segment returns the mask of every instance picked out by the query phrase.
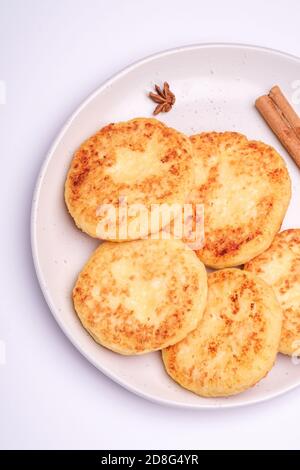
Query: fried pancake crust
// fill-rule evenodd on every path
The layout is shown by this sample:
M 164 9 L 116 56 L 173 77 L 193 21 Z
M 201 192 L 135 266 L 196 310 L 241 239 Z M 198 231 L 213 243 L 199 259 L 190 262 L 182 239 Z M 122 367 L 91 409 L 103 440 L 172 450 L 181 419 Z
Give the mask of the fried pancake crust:
M 257 275 L 272 287 L 279 302 L 283 310 L 283 324 L 279 351 L 284 354 L 291 355 L 300 355 L 300 229 L 289 229 L 277 234 L 270 248 L 259 256 L 247 263 L 243 268 Z
M 194 167 L 192 155 L 192 146 L 189 138 L 177 131 L 168 127 L 156 119 L 137 118 L 126 122 L 111 124 L 103 128 L 83 143 L 74 155 L 67 177 L 65 185 L 65 199 L 67 207 L 77 226 L 92 237 L 117 241 L 141 238 L 152 231 L 145 221 L 139 222 L 139 213 L 134 211 L 129 215 L 127 223 L 131 227 L 124 233 L 125 221 L 117 220 L 117 233 L 109 233 L 106 226 L 113 223 L 113 216 L 108 212 L 102 211 L 106 204 L 118 209 L 125 200 L 127 205 L 141 204 L 148 209 L 154 204 L 183 204 L 194 183 Z
M 160 349 L 181 340 L 196 327 L 202 316 L 207 300 L 207 276 L 205 268 L 193 251 L 185 246 L 182 241 L 168 240 L 152 240 L 151 239 L 120 243 L 104 242 L 92 255 L 80 274 L 73 291 L 73 298 L 75 309 L 83 325 L 98 343 L 118 353 L 127 355 L 144 353 Z
M 201 396 L 208 397 L 228 396 L 242 392 L 255 384 L 266 375 L 273 365 L 277 354 L 281 331 L 282 319 L 282 311 L 271 288 L 260 279 L 252 274 L 238 269 L 225 269 L 208 274 L 208 302 L 202 319 L 195 330 L 180 342 L 163 350 L 163 361 L 168 374 L 183 387 Z
M 199 258 L 207 265 L 214 268 L 224 268 L 243 264 L 264 251 L 269 247 L 275 235 L 279 230 L 291 197 L 291 185 L 289 175 L 285 163 L 279 154 L 271 147 L 261 142 L 248 140 L 244 135 L 233 132 L 226 132 L 222 133 L 212 132 L 192 136 L 191 141 L 193 145 L 196 170 L 196 185 L 189 198 L 189 202 L 203 204 L 205 216 L 204 224 L 205 236 L 205 244 L 203 248 L 197 251 Z

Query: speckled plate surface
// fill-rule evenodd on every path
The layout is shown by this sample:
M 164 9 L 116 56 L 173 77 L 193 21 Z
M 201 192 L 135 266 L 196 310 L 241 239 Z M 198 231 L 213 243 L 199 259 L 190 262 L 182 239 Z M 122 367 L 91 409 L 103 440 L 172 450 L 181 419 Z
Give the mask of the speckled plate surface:
M 77 275 L 85 262 L 98 243 L 76 229 L 65 207 L 63 196 L 64 179 L 74 151 L 82 141 L 108 122 L 124 120 L 139 116 L 151 116 L 153 104 L 147 97 L 147 91 L 152 89 L 154 83 L 169 82 L 176 96 L 176 104 L 171 112 L 158 116 L 162 121 L 188 134 L 210 130 L 222 131 L 229 130 L 240 131 L 252 139 L 262 140 L 276 148 L 286 160 L 293 183 L 293 197 L 282 228 L 299 227 L 300 172 L 255 110 L 254 105 L 255 98 L 269 90 L 273 84 L 279 84 L 290 100 L 294 96 L 297 109 L 296 88 L 300 72 L 300 59 L 276 51 L 250 46 L 218 44 L 205 44 L 168 51 L 152 56 L 130 66 L 102 85 L 78 108 L 63 128 L 50 149 L 37 181 L 32 210 L 32 246 L 35 265 L 39 281 L 50 310 L 67 336 L 89 361 L 105 374 L 132 392 L 159 403 L 190 408 L 214 408 L 239 406 L 262 401 L 283 393 L 300 384 L 300 366 L 287 357 L 279 355 L 275 366 L 266 378 L 249 391 L 229 398 L 208 399 L 199 397 L 181 388 L 165 374 L 159 352 L 137 357 L 124 357 L 109 351 L 95 343 L 82 327 L 74 312 L 70 294 Z

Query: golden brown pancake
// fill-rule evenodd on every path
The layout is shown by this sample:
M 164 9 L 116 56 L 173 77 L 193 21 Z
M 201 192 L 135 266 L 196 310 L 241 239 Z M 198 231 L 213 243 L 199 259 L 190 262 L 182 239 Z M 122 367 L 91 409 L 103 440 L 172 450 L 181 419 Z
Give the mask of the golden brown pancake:
M 282 321 L 282 312 L 279 304 L 271 288 L 260 279 L 250 273 L 237 269 L 225 269 L 208 274 L 208 302 L 202 319 L 195 330 L 180 342 L 163 350 L 163 361 L 168 374 L 183 387 L 201 396 L 208 397 L 228 396 L 244 391 L 255 384 L 266 375 L 273 365 L 277 354 L 281 331 Z
M 115 221 L 114 216 L 110 211 L 110 207 L 117 209 L 125 205 L 138 204 L 149 210 L 152 204 L 183 204 L 194 183 L 194 168 L 192 154 L 192 146 L 189 138 L 177 131 L 168 127 L 156 119 L 137 118 L 129 121 L 108 125 L 100 130 L 81 145 L 75 154 L 70 167 L 65 186 L 65 198 L 68 209 L 76 224 L 79 228 L 93 237 L 118 241 L 141 238 L 152 231 L 148 220 L 142 217 L 137 206 L 128 215 L 127 231 L 123 215 Z M 160 225 L 153 231 L 159 231 Z
M 270 248 L 259 256 L 247 263 L 243 268 L 257 275 L 272 287 L 283 311 L 283 324 L 279 351 L 288 355 L 300 355 L 300 229 L 290 229 L 277 234 Z
M 160 349 L 179 341 L 196 327 L 202 316 L 207 301 L 207 277 L 205 268 L 193 251 L 185 246 L 181 241 L 169 240 L 141 240 L 121 243 L 104 242 L 92 255 L 80 274 L 73 291 L 73 297 L 75 309 L 83 325 L 98 343 L 118 353 L 127 355 L 140 354 Z
M 222 133 L 212 132 L 192 136 L 191 141 L 193 145 L 196 165 L 196 185 L 188 201 L 193 203 L 204 204 L 204 218 L 205 244 L 203 248 L 197 251 L 199 258 L 207 265 L 214 268 L 220 268 L 236 266 L 244 263 L 266 250 L 270 245 L 275 235 L 279 230 L 290 200 L 291 192 L 291 183 L 285 163 L 279 154 L 270 146 L 258 141 L 249 141 L 244 135 L 233 132 L 226 132 Z

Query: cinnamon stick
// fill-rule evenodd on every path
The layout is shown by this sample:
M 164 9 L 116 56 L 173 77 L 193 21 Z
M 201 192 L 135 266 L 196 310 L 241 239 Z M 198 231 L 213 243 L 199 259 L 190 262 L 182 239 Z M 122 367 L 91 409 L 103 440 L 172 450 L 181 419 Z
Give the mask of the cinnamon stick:
M 292 128 L 294 128 L 298 138 L 300 138 L 300 118 L 290 104 L 278 86 L 272 87 L 269 93 L 269 96 L 275 104 L 281 111 L 284 117 L 288 122 Z
M 268 95 L 264 95 L 258 98 L 255 103 L 256 107 L 267 123 L 299 167 L 300 169 L 300 119 L 299 117 L 283 94 L 278 86 L 274 86 L 270 91 Z

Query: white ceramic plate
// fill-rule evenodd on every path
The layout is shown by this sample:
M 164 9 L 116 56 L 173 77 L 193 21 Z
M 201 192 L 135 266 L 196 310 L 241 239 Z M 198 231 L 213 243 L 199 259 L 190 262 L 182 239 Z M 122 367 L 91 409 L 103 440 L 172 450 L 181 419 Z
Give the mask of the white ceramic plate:
M 95 343 L 82 327 L 74 312 L 71 300 L 71 291 L 78 273 L 98 243 L 77 230 L 66 209 L 63 196 L 64 181 L 74 151 L 82 141 L 107 123 L 129 119 L 138 116 L 151 116 L 154 105 L 147 96 L 147 92 L 153 88 L 154 83 L 162 83 L 167 79 L 176 95 L 176 104 L 171 112 L 158 115 L 162 121 L 188 134 L 209 130 L 223 131 L 228 130 L 240 131 L 250 138 L 261 140 L 274 146 L 285 158 L 292 178 L 294 194 L 282 228 L 299 227 L 300 171 L 291 160 L 254 108 L 255 98 L 269 90 L 273 84 L 279 84 L 290 100 L 300 77 L 300 59 L 276 51 L 250 46 L 222 44 L 205 44 L 167 51 L 145 59 L 127 68 L 100 87 L 80 106 L 68 121 L 51 147 L 38 179 L 33 202 L 32 219 L 32 246 L 35 265 L 40 285 L 52 313 L 67 336 L 86 358 L 105 374 L 129 390 L 153 401 L 165 404 L 189 408 L 214 408 L 239 406 L 262 401 L 283 393 L 300 384 L 300 366 L 293 364 L 290 358 L 279 355 L 275 366 L 268 376 L 252 389 L 234 397 L 214 399 L 201 398 L 181 388 L 165 374 L 159 352 L 137 357 L 124 357 L 111 352 Z

